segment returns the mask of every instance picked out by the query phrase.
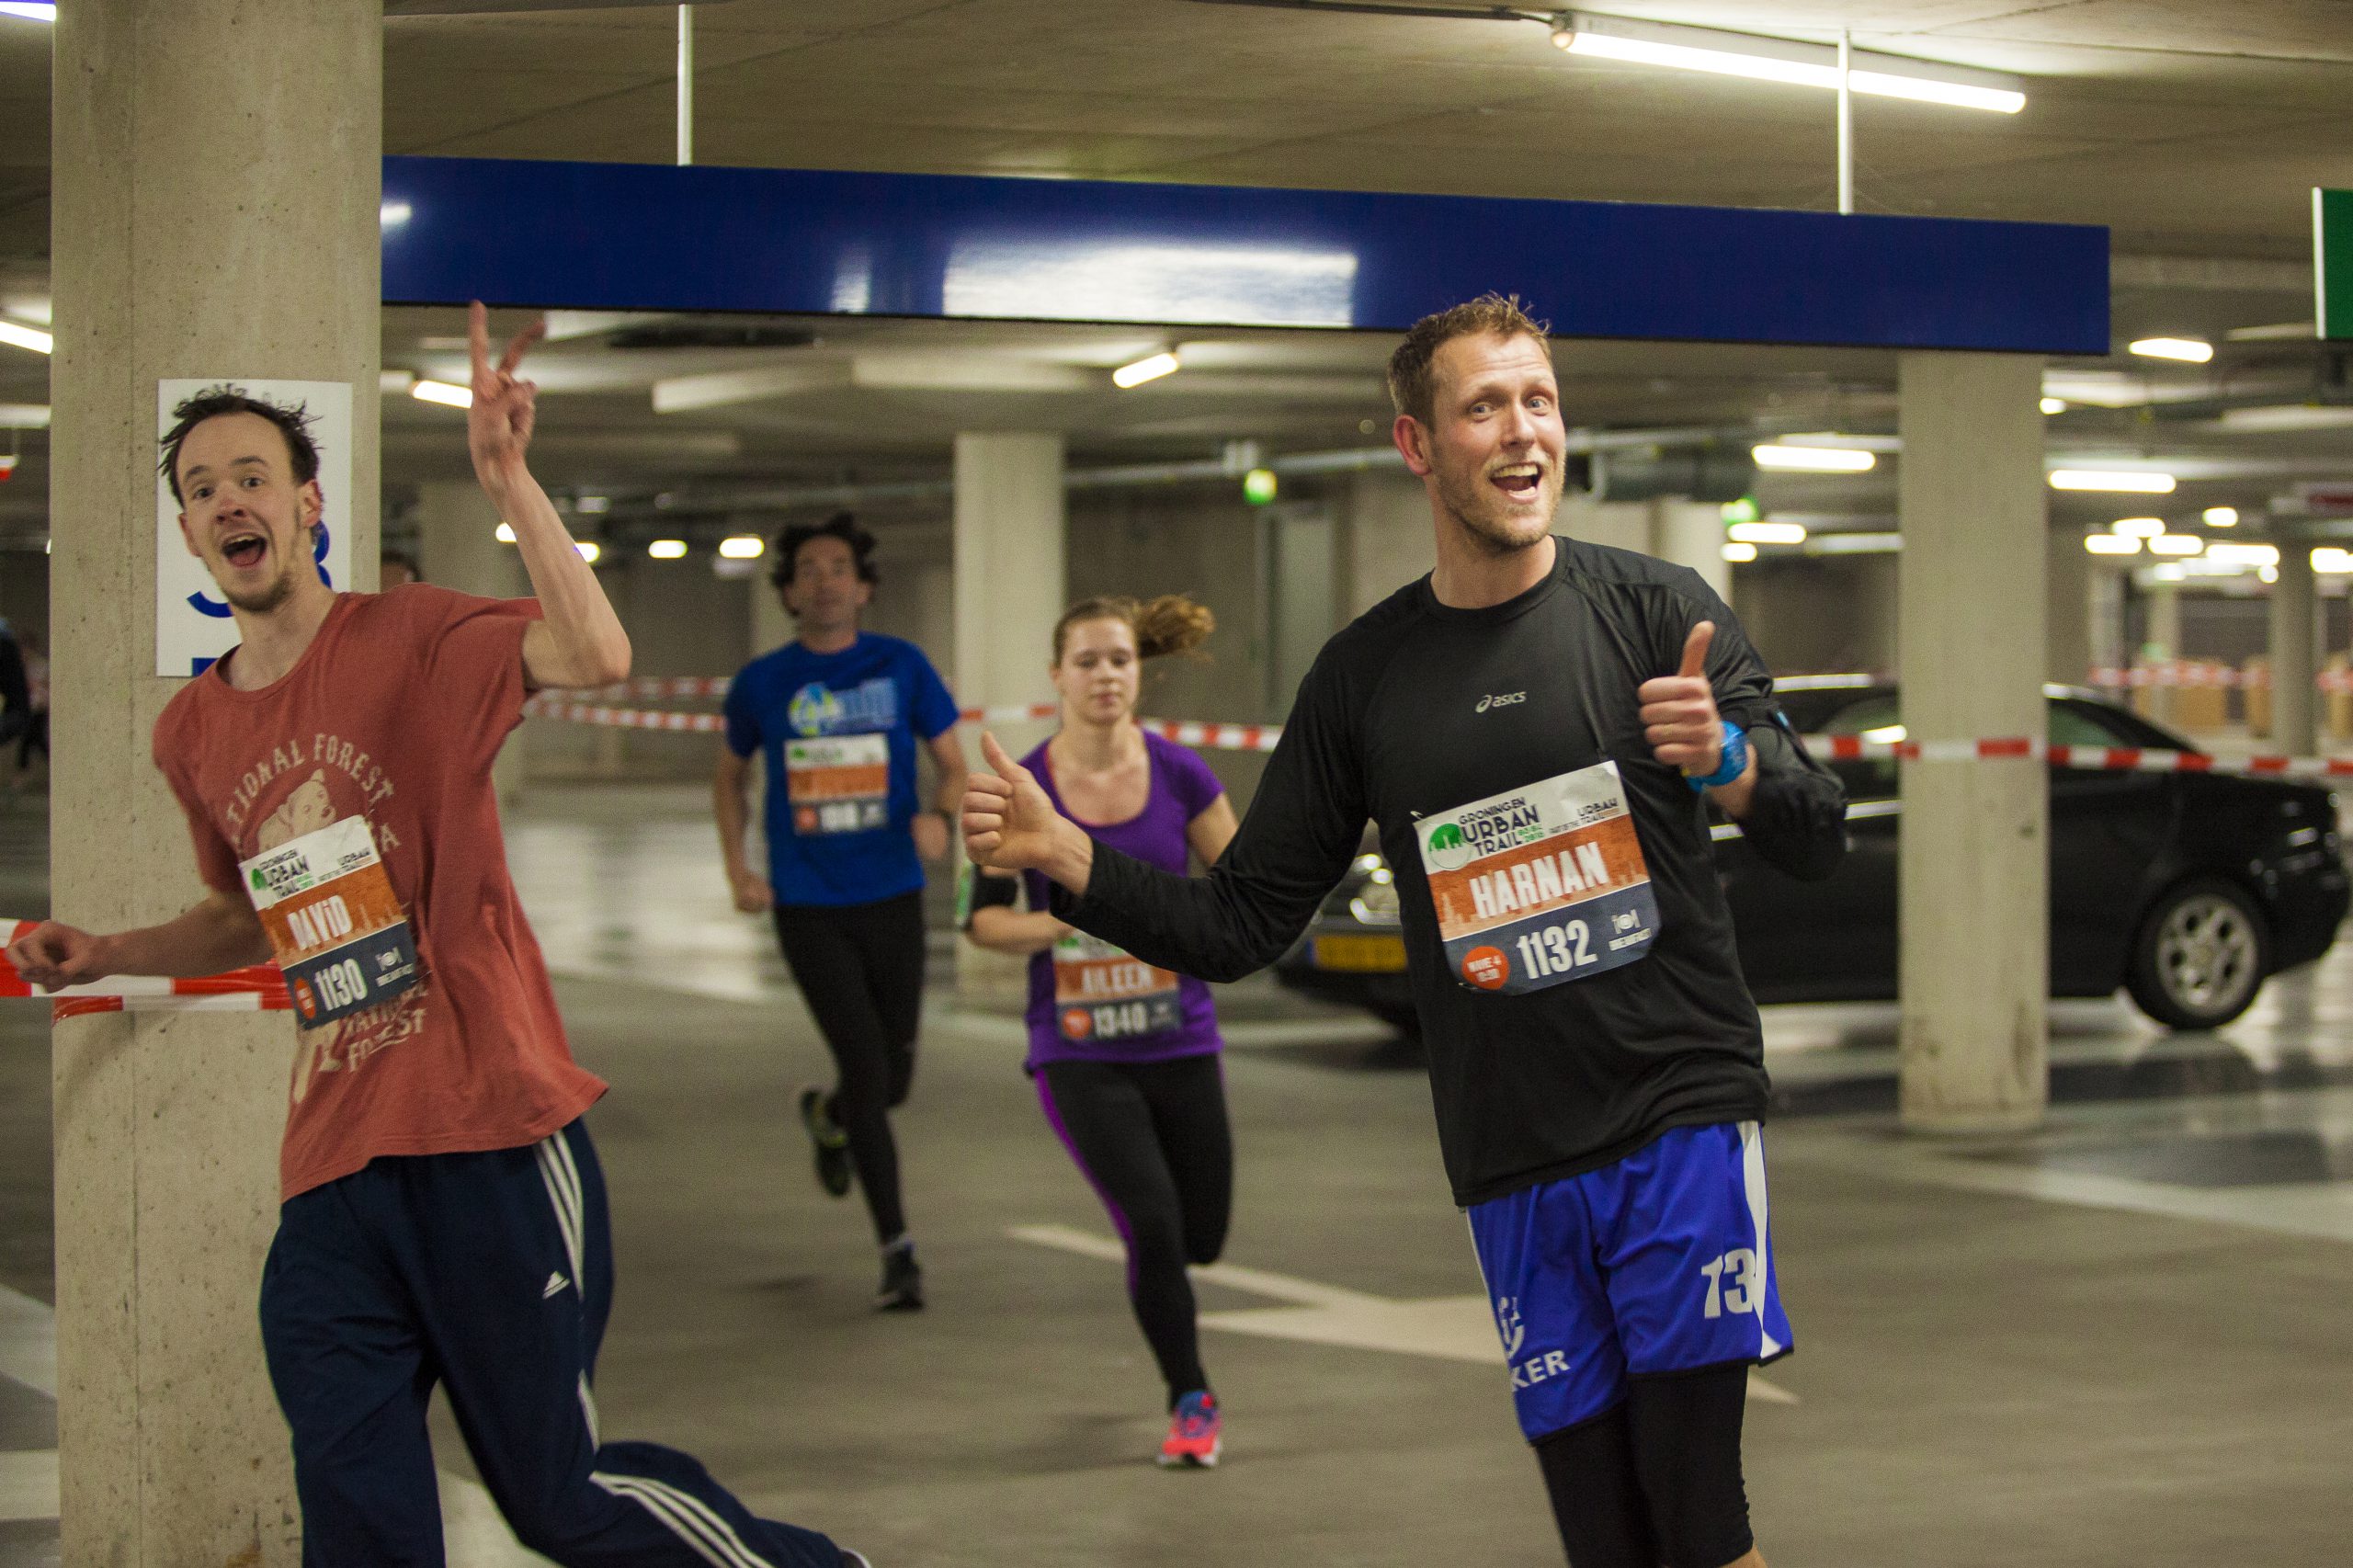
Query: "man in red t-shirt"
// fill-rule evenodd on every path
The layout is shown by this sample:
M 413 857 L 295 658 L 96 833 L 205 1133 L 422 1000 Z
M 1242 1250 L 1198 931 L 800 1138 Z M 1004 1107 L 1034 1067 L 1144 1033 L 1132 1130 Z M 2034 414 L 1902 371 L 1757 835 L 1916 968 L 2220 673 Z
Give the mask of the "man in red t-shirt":
M 755 1517 L 688 1456 L 647 1444 L 601 1442 L 590 1385 L 614 1279 L 603 1180 L 581 1116 L 606 1086 L 572 1061 L 544 965 L 506 870 L 490 768 L 531 689 L 603 686 L 628 674 L 628 636 L 526 461 L 536 390 L 515 374 L 538 324 L 490 361 L 484 309 L 474 305 L 469 442 L 478 478 L 515 532 L 537 601 L 490 600 L 420 585 L 381 596 L 334 592 L 313 566 L 311 539 L 324 506 L 306 416 L 222 386 L 181 404 L 160 466 L 184 508 L 179 526 L 235 615 L 242 643 L 176 693 L 153 729 L 153 758 L 187 812 L 208 897 L 164 925 L 99 936 L 46 922 L 7 949 L 24 977 L 50 988 L 121 974 L 195 976 L 275 958 L 286 975 L 300 1026 L 281 1161 L 282 1216 L 263 1278 L 261 1317 L 271 1377 L 291 1429 L 308 1565 L 438 1564 L 443 1548 L 425 1405 L 434 1382 L 444 1384 L 483 1477 L 521 1540 L 562 1564 L 838 1568 L 865 1562 L 814 1532 Z

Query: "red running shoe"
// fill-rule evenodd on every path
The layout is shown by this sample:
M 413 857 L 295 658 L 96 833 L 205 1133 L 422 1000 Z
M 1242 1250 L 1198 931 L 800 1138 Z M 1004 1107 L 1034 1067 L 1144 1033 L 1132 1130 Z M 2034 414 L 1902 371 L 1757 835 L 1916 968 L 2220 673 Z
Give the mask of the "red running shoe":
M 1197 1391 L 1182 1395 L 1172 1415 L 1170 1429 L 1156 1459 L 1162 1467 L 1212 1468 L 1217 1464 L 1222 1448 L 1222 1414 L 1214 1395 L 1205 1391 Z

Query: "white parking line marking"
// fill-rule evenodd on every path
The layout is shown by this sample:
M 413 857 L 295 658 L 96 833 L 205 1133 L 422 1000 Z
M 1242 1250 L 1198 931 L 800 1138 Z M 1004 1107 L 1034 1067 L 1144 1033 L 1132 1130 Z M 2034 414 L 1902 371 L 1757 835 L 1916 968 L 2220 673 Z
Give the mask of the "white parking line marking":
M 1190 1270 L 1195 1279 L 1290 1303 L 1280 1307 L 1203 1312 L 1198 1319 L 1203 1327 L 1261 1336 L 1502 1367 L 1505 1361 L 1489 1301 L 1482 1294 L 1402 1301 L 1222 1262 Z M 1116 1239 L 1058 1224 L 1014 1226 L 1006 1233 L 1014 1239 L 1108 1262 L 1125 1262 L 1125 1246 Z M 1800 1397 L 1752 1371 L 1747 1382 L 1750 1400 L 1796 1405 Z
M 54 1398 L 56 1391 L 56 1369 L 52 1310 L 45 1302 L 0 1286 L 0 1375 Z
M 42 1521 L 55 1519 L 60 1512 L 58 1455 L 53 1451 L 0 1451 L 0 1522 Z

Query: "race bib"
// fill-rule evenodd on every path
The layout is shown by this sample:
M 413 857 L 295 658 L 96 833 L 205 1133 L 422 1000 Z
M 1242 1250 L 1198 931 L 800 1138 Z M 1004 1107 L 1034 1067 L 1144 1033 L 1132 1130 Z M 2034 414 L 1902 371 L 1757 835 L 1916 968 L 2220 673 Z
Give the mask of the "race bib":
M 1615 762 L 1605 762 L 1423 819 L 1415 826 L 1449 970 L 1464 984 L 1485 991 L 1521 994 L 1607 971 L 1647 956 L 1658 928 L 1655 899 Z
M 785 741 L 784 747 L 788 791 L 795 834 L 815 835 L 868 831 L 885 826 L 888 821 L 889 769 L 889 737 L 879 733 Z
M 380 1005 L 416 985 L 422 975 L 406 916 L 394 894 L 365 818 L 351 815 L 240 863 L 249 897 L 260 918 L 303 1028 L 315 1027 Z
M 1113 945 L 1077 931 L 1057 940 L 1052 954 L 1058 1028 L 1063 1039 L 1074 1042 L 1115 1043 L 1175 1030 L 1182 1022 L 1177 974 L 1143 962 Z

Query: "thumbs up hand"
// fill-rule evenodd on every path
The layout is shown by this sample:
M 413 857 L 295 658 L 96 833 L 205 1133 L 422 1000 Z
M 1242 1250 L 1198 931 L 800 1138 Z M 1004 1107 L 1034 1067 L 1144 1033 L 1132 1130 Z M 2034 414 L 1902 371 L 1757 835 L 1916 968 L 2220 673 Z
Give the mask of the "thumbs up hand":
M 1722 762 L 1722 726 L 1704 665 L 1715 629 L 1711 621 L 1702 620 L 1693 627 L 1683 648 L 1680 666 L 1675 674 L 1644 681 L 1637 690 L 1646 738 L 1657 761 L 1697 778 L 1715 772 Z
M 991 733 L 983 732 L 981 749 L 989 772 L 974 771 L 969 778 L 961 818 L 968 855 L 982 869 L 1004 872 L 1037 869 L 1083 893 L 1092 858 L 1092 840 L 1059 812 L 1033 776 L 1011 758 Z

